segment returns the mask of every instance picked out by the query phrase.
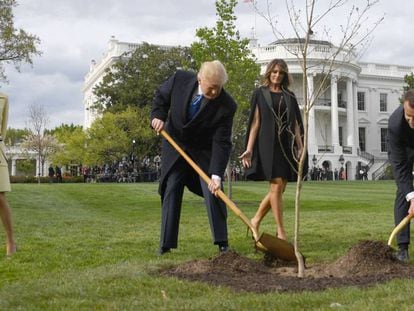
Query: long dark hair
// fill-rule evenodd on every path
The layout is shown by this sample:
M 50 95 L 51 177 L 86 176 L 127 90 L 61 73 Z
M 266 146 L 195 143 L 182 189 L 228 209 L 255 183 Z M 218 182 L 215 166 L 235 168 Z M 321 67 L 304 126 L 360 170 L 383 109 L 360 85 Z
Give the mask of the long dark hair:
M 264 86 L 268 87 L 270 84 L 270 76 L 275 67 L 275 66 L 279 66 L 282 71 L 284 72 L 284 76 L 281 85 L 282 90 L 288 90 L 290 85 L 292 84 L 293 80 L 289 72 L 288 67 L 286 63 L 283 59 L 273 59 L 273 60 L 269 62 L 266 68 L 266 70 L 263 76 L 261 85 Z

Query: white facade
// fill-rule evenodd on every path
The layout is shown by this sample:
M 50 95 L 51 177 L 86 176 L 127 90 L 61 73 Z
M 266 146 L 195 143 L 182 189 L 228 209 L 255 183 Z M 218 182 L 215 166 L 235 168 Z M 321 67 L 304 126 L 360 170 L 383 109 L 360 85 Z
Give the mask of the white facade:
M 368 179 L 376 178 L 383 168 L 383 164 L 387 161 L 385 138 L 389 115 L 399 106 L 403 90 L 404 76 L 414 71 L 413 67 L 397 65 L 381 64 L 359 62 L 346 52 L 340 52 L 334 64 L 335 69 L 323 86 L 321 94 L 310 111 L 309 120 L 309 168 L 316 166 L 327 168 L 332 171 L 344 167 L 346 174 L 346 178 L 351 180 L 357 178 L 360 166 L 369 167 Z M 85 114 L 85 128 L 89 128 L 96 116 L 89 109 L 93 101 L 93 87 L 101 81 L 105 70 L 125 52 L 135 49 L 139 44 L 120 42 L 112 37 L 109 42 L 108 51 L 99 63 L 92 61 L 89 73 L 86 75 L 83 89 Z M 303 101 L 302 70 L 296 57 L 290 52 L 297 50 L 297 45 L 288 41 L 278 42 L 265 46 L 258 46 L 256 40 L 251 40 L 252 51 L 264 71 L 268 62 L 275 58 L 281 58 L 285 60 L 294 79 L 293 89 L 301 106 Z M 307 58 L 311 69 L 307 77 L 309 94 L 321 87 L 321 74 L 326 66 L 326 54 L 336 48 L 326 41 L 313 41 L 310 46 L 311 52 Z M 343 158 L 343 164 L 338 160 Z
M 82 90 L 83 94 L 84 112 L 85 119 L 84 120 L 84 128 L 89 128 L 97 116 L 91 108 L 95 101 L 93 92 L 93 88 L 101 82 L 105 72 L 105 70 L 115 63 L 119 59 L 122 54 L 135 50 L 140 45 L 136 43 L 121 42 L 117 40 L 113 35 L 108 43 L 108 49 L 106 53 L 104 53 L 102 59 L 98 63 L 94 60 L 91 61 L 90 68 L 84 79 L 84 84 Z
M 328 168 L 332 171 L 344 167 L 347 179 L 356 179 L 361 167 L 369 167 L 368 179 L 377 179 L 385 167 L 384 163 L 388 160 L 385 139 L 389 116 L 400 104 L 400 99 L 403 94 L 404 76 L 414 71 L 413 67 L 397 65 L 381 64 L 359 62 L 345 51 L 341 51 L 338 55 L 334 63 L 335 70 L 329 75 L 322 92 L 309 113 L 309 168 L 314 166 Z M 298 51 L 298 47 L 294 40 L 285 40 L 276 42 L 267 46 L 259 46 L 253 41 L 251 46 L 253 52 L 256 56 L 263 72 L 268 62 L 275 58 L 281 58 L 285 60 L 294 79 L 293 89 L 301 106 L 303 102 L 302 69 L 296 57 L 292 52 Z M 311 52 L 308 56 L 308 95 L 321 86 L 322 72 L 326 71 L 326 57 L 336 48 L 326 41 L 312 41 L 309 48 Z M 343 158 L 343 165 L 339 162 Z
M 46 161 L 42 167 L 42 165 L 37 156 L 37 153 L 33 151 L 28 151 L 24 150 L 19 146 L 6 146 L 6 152 L 8 159 L 9 171 L 11 176 L 17 176 L 17 161 L 30 159 L 36 162 L 35 176 L 39 175 L 42 176 L 47 176 L 48 172 L 49 162 Z
M 84 114 L 84 128 L 86 129 L 90 127 L 93 122 L 97 117 L 97 114 L 91 108 L 95 101 L 95 97 L 93 93 L 93 88 L 99 84 L 102 80 L 106 69 L 110 67 L 124 54 L 132 51 L 138 48 L 142 44 L 138 43 L 122 42 L 118 40 L 113 36 L 112 36 L 108 43 L 108 50 L 103 54 L 102 59 L 98 62 L 91 60 L 90 68 L 84 79 L 84 84 L 82 90 L 83 94 Z M 162 45 L 161 48 L 169 48 L 169 46 Z

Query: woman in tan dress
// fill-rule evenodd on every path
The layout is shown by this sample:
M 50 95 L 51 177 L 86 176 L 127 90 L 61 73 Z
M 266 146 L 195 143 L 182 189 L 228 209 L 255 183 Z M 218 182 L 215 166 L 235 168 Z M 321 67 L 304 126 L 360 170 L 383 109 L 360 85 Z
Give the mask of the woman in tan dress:
M 8 115 L 8 97 L 4 94 L 0 93 L 0 121 L 1 129 L 0 136 L 0 217 L 5 228 L 6 234 L 6 252 L 7 256 L 13 255 L 16 251 L 16 245 L 14 241 L 12 224 L 11 217 L 11 212 L 6 199 L 5 192 L 11 191 L 9 174 L 4 142 L 5 136 L 6 138 Z

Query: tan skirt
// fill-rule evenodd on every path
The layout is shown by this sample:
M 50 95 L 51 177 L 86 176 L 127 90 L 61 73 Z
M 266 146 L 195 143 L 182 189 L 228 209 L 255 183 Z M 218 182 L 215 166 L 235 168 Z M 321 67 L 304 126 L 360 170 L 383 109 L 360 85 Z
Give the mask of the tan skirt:
M 5 148 L 3 143 L 0 143 L 0 192 L 7 192 L 11 191 L 10 180 L 8 167 L 7 160 L 5 157 Z

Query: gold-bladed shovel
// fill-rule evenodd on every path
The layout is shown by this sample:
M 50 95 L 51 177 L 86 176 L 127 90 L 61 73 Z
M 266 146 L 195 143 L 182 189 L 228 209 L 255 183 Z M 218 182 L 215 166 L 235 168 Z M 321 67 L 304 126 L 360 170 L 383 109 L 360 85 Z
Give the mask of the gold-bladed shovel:
M 409 214 L 394 228 L 388 240 L 388 246 L 392 247 L 392 244 L 395 237 L 404 227 L 409 224 L 411 220 L 414 216 L 414 214 Z

